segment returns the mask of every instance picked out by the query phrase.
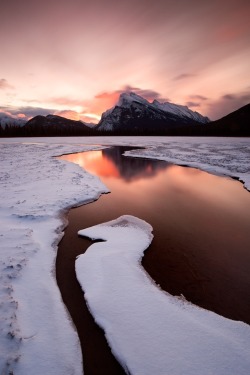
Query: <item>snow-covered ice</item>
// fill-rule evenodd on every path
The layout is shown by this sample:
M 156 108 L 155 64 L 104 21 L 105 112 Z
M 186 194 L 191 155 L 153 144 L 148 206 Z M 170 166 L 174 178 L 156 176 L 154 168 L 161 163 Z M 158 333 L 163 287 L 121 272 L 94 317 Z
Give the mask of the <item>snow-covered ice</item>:
M 1 144 L 0 158 L 1 162 L 0 179 L 1 188 L 0 229 L 1 246 L 0 255 L 0 374 L 7 374 L 36 374 L 65 375 L 82 373 L 82 357 L 79 341 L 70 319 L 62 303 L 60 294 L 56 285 L 54 267 L 57 244 L 61 237 L 64 223 L 62 217 L 62 211 L 69 207 L 95 199 L 103 192 L 107 191 L 106 187 L 95 177 L 90 175 L 77 166 L 57 159 L 52 156 L 91 148 L 87 146 L 54 145 L 38 143 L 9 143 Z
M 148 143 L 146 150 L 133 150 L 125 153 L 128 155 L 163 160 L 176 164 L 189 166 L 201 169 L 213 173 L 235 177 L 243 182 L 246 189 L 250 190 L 250 138 L 210 138 L 176 137 L 171 139 L 168 137 L 162 137 L 162 141 L 159 141 Z
M 1 225 L 0 232 L 1 245 L 0 254 L 0 373 L 9 373 L 13 372 L 17 375 L 64 374 L 82 374 L 80 344 L 74 328 L 62 302 L 55 280 L 55 261 L 57 245 L 61 237 L 65 222 L 63 215 L 69 208 L 97 199 L 99 195 L 108 190 L 97 177 L 92 176 L 78 166 L 52 157 L 62 154 L 101 148 L 102 145 L 124 145 L 148 147 L 144 150 L 129 151 L 131 155 L 161 159 L 180 164 L 190 165 L 213 172 L 237 177 L 244 181 L 246 187 L 250 190 L 250 139 L 236 138 L 190 138 L 152 137 L 81 137 L 59 138 L 40 138 L 0 139 L 0 189 L 1 195 L 0 218 Z M 238 333 L 242 323 L 230 322 Z M 231 359 L 239 360 L 237 345 Z M 178 367 L 179 356 L 175 362 Z M 143 237 L 144 231 L 139 231 Z M 146 282 L 148 277 L 144 274 Z
M 250 327 L 242 322 L 235 322 L 205 310 L 201 309 L 161 291 L 147 275 L 140 265 L 140 261 L 144 251 L 152 240 L 152 227 L 146 222 L 132 216 L 125 215 L 115 220 L 79 231 L 79 235 L 106 241 L 92 244 L 85 254 L 79 256 L 76 262 L 76 269 L 77 277 L 85 293 L 85 298 L 90 310 L 98 324 L 104 329 L 107 340 L 114 354 L 128 374 L 137 375 L 178 375 L 182 374 L 189 375 L 211 374 L 222 375 L 249 374 L 250 366 Z

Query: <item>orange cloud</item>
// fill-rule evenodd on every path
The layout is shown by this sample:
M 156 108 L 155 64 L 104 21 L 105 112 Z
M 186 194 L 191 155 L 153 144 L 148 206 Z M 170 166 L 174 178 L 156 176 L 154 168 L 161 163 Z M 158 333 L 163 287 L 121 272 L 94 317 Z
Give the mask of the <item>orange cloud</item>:
M 96 104 L 96 111 L 92 111 L 95 112 L 96 112 L 100 114 L 112 107 L 116 104 L 119 98 L 120 94 L 120 92 L 115 91 L 113 92 L 104 92 L 99 94 L 95 96 L 94 101 L 94 107 Z
M 161 97 L 161 94 L 153 90 L 147 89 L 142 89 L 138 87 L 134 87 L 129 85 L 125 85 L 120 89 L 113 91 L 100 93 L 95 96 L 92 102 L 86 104 L 88 108 L 89 112 L 94 113 L 100 115 L 108 109 L 114 106 L 118 101 L 120 94 L 124 92 L 133 92 L 149 101 L 152 101 L 156 99 L 160 101 L 168 101 L 169 99 Z
M 80 117 L 81 121 L 94 123 L 98 123 L 101 117 L 100 115 L 97 115 L 93 113 L 80 113 Z
M 64 110 L 60 111 L 57 111 L 53 113 L 56 115 L 61 116 L 71 120 L 87 122 L 88 123 L 96 123 L 100 121 L 101 116 L 94 114 L 96 113 L 92 113 L 82 112 L 80 113 L 76 111 L 70 110 Z
M 71 120 L 79 121 L 80 119 L 80 114 L 75 111 L 69 110 L 64 110 L 60 111 L 57 111 L 53 114 L 64 117 Z

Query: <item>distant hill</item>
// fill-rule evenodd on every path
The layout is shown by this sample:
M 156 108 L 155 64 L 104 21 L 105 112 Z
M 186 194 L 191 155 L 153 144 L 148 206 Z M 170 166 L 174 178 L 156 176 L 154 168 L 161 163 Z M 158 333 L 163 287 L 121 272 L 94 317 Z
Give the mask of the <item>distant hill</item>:
M 35 136 L 66 136 L 77 135 L 81 136 L 88 135 L 92 135 L 93 131 L 90 126 L 83 122 L 79 121 L 72 120 L 59 116 L 55 115 L 51 115 L 43 116 L 38 115 L 33 118 L 27 122 L 24 126 L 22 130 L 26 135 Z
M 218 120 L 214 121 L 207 125 L 206 129 L 205 129 L 208 135 L 223 136 L 250 136 L 250 104 L 247 104 L 239 109 L 225 116 Z
M 212 121 L 204 126 L 200 127 L 196 127 L 192 126 L 188 127 L 182 127 L 179 132 L 172 135 L 195 136 L 210 136 L 233 137 L 250 137 L 250 103 L 233 112 L 215 121 Z
M 100 121 L 95 129 L 102 134 L 108 133 L 120 135 L 126 135 L 130 134 L 139 135 L 161 135 L 168 134 L 170 130 L 174 130 L 186 126 L 200 126 L 208 123 L 209 119 L 196 112 L 192 111 L 187 107 L 166 102 L 167 103 L 160 103 L 157 101 L 150 103 L 145 99 L 131 92 L 129 93 L 122 93 L 117 104 L 112 108 L 103 113 Z

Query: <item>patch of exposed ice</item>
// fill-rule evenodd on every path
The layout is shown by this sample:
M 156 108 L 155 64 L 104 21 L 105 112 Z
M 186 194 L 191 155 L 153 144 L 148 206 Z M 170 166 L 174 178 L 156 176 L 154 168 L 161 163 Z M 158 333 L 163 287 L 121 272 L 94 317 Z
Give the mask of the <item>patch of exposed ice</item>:
M 92 244 L 85 254 L 79 256 L 76 261 L 76 269 L 77 277 L 82 287 L 87 304 L 97 323 L 104 329 L 107 340 L 114 354 L 128 374 L 149 375 L 155 374 L 160 375 L 178 375 L 182 374 L 189 375 L 211 374 L 222 375 L 249 374 L 250 364 L 249 348 L 250 338 L 250 327 L 244 323 L 232 321 L 178 299 L 160 290 L 147 275 L 140 265 L 140 260 L 144 251 L 152 241 L 151 226 L 144 221 L 131 216 L 122 216 L 116 220 L 79 231 L 79 235 L 106 241 Z

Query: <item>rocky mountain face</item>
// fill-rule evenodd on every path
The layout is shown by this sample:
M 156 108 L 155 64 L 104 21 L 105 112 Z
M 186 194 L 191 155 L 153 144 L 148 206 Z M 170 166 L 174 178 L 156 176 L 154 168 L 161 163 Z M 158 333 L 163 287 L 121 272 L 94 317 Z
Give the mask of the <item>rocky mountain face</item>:
M 133 93 L 122 93 L 118 102 L 114 107 L 103 113 L 102 117 L 99 123 L 96 127 L 96 130 L 100 132 L 110 132 L 120 134 L 129 134 L 133 133 L 140 134 L 163 134 L 171 129 L 181 128 L 187 126 L 205 124 L 209 122 L 208 118 L 203 116 L 196 112 L 191 111 L 188 107 L 178 105 L 170 103 L 160 103 L 157 101 L 150 103 L 145 99 Z
M 181 118 L 187 118 L 199 123 L 205 124 L 211 121 L 208 119 L 210 118 L 202 116 L 200 113 L 191 110 L 186 106 L 179 105 L 169 102 L 161 103 L 156 100 L 151 103 L 158 108 L 166 112 L 175 114 Z

